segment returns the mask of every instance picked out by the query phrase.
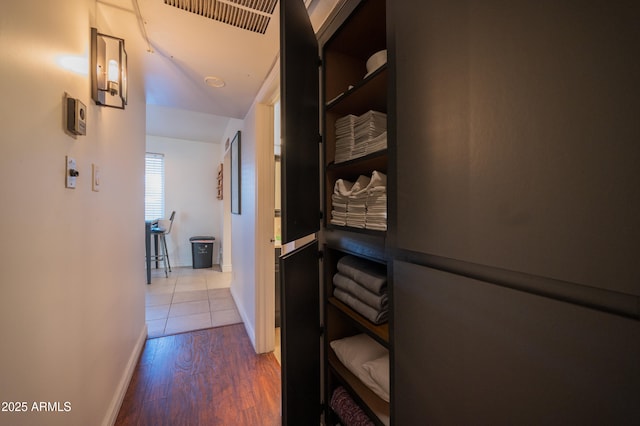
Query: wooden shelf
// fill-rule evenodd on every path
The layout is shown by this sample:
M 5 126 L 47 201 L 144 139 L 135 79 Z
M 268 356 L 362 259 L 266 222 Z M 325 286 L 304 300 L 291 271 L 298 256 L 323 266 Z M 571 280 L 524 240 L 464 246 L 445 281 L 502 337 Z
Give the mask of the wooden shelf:
M 388 159 L 386 150 L 370 154 L 370 155 L 338 164 L 332 163 L 327 166 L 325 170 L 325 184 L 327 189 L 326 194 L 326 209 L 328 213 L 327 222 L 329 225 L 332 208 L 332 197 L 335 184 L 338 179 L 343 179 L 355 183 L 360 175 L 371 176 L 373 171 L 377 171 L 382 173 L 387 174 L 387 165 Z
M 326 108 L 326 112 L 328 112 L 345 115 L 351 114 L 360 115 L 370 110 L 373 110 L 386 113 L 387 109 L 387 65 L 385 64 L 379 68 L 366 78 L 354 84 L 352 88 L 347 90 L 338 96 L 328 101 Z
M 388 323 L 378 325 L 374 324 L 362 316 L 342 302 L 334 297 L 330 297 L 328 300 L 329 304 L 333 306 L 355 323 L 362 329 L 370 334 L 378 341 L 386 347 L 389 347 L 389 327 Z
M 338 230 L 360 234 L 375 235 L 386 235 L 387 231 L 383 230 L 376 230 L 364 228 L 360 228 L 349 226 L 345 226 L 337 225 L 330 223 L 330 218 L 326 226 L 327 229 Z
M 352 231 L 353 228 L 351 228 L 333 226 L 328 228 L 324 235 L 327 248 L 345 254 L 350 254 L 382 264 L 386 264 L 387 258 L 385 250 L 386 234 L 384 231 L 358 230 L 363 232 Z M 335 269 L 330 272 L 336 273 Z
M 327 165 L 327 171 L 332 172 L 349 173 L 353 175 L 355 173 L 362 174 L 368 171 L 370 172 L 374 170 L 380 171 L 386 174 L 388 158 L 387 160 L 388 154 L 387 149 L 377 151 L 367 155 L 338 163 L 332 162 Z
M 331 370 L 338 376 L 339 380 L 347 389 L 352 397 L 360 406 L 372 419 L 376 424 L 381 425 L 385 423 L 380 419 L 389 419 L 390 411 L 389 403 L 382 399 L 364 384 L 339 361 L 333 350 L 328 348 L 328 359 Z

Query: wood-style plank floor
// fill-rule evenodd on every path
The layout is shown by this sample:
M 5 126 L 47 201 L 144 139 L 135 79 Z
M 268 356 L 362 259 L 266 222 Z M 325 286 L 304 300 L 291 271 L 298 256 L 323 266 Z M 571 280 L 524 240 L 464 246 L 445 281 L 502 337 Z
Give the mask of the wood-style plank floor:
M 242 324 L 238 324 L 147 340 L 116 420 L 116 425 L 177 425 L 193 426 L 197 425 L 266 426 L 281 424 L 281 400 L 280 367 L 273 354 L 256 355 Z

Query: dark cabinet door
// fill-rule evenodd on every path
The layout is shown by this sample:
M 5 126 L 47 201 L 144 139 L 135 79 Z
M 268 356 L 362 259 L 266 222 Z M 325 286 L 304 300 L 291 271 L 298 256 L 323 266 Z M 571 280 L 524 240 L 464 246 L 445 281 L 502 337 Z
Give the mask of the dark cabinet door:
M 490 0 L 480 3 L 469 2 L 396 0 L 388 3 L 397 49 L 394 63 L 397 115 L 397 243 L 400 248 L 612 291 L 636 297 L 640 295 L 640 270 L 637 266 L 640 207 L 640 150 L 638 57 L 637 4 L 615 2 L 606 7 L 606 19 L 598 7 L 575 8 L 565 2 L 544 2 L 553 6 L 553 12 L 534 0 L 512 3 L 499 14 L 494 13 L 505 3 Z M 608 31 L 591 31 L 605 21 L 612 24 Z
M 319 110 L 319 53 L 317 40 L 311 25 L 303 0 L 282 0 L 280 5 L 281 13 L 281 182 L 282 242 L 286 244 L 318 232 L 320 227 Z M 320 320 L 318 244 L 315 240 L 283 256 L 280 260 L 281 294 L 282 410 L 282 421 L 284 425 L 305 425 L 320 424 L 321 385 L 320 380 Z
M 281 128 L 282 226 L 282 235 L 283 243 L 290 242 L 318 231 L 320 222 L 319 147 L 319 53 L 317 40 L 309 19 L 303 0 L 283 0 L 281 5 L 281 104 L 282 124 Z
M 402 308 L 394 311 L 395 393 L 395 425 L 436 424 L 475 424 L 498 425 L 639 424 L 640 406 L 637 402 L 640 392 L 640 326 L 636 320 L 498 286 L 478 280 L 397 260 L 394 264 L 394 302 Z
M 281 350 L 282 372 L 282 425 L 319 425 L 321 396 L 320 375 L 320 350 L 319 281 L 318 244 L 316 240 L 291 253 L 280 258 L 281 288 Z

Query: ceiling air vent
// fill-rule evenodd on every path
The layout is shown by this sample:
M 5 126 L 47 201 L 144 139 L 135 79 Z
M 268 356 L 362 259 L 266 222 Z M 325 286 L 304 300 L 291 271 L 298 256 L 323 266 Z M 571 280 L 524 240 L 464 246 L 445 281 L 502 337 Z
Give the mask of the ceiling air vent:
M 240 28 L 261 34 L 265 33 L 278 0 L 164 0 L 165 4 L 208 18 Z

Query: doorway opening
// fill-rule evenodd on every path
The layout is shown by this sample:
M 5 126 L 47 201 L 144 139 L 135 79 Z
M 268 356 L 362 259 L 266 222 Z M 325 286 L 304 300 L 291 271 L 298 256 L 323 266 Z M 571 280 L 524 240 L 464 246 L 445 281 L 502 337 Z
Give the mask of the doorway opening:
M 275 344 L 274 353 L 279 363 L 281 362 L 280 353 L 280 289 L 279 260 L 281 253 L 281 245 L 282 241 L 281 234 L 281 196 L 280 173 L 280 150 L 281 146 L 280 129 L 280 100 L 278 99 L 273 106 L 274 130 L 274 225 L 275 273 L 274 275 L 275 289 Z

